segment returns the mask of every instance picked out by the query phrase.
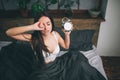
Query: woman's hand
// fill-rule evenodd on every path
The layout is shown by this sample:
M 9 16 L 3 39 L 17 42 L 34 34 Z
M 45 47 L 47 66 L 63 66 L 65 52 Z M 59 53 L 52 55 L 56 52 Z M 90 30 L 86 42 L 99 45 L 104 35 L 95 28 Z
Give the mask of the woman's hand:
M 39 22 L 35 22 L 37 23 L 34 23 L 32 27 L 33 27 L 33 30 L 43 30 L 44 28 L 44 26 Z
M 66 36 L 68 35 L 69 36 L 71 32 L 72 31 L 67 31 L 64 29 L 62 29 L 62 30 Z

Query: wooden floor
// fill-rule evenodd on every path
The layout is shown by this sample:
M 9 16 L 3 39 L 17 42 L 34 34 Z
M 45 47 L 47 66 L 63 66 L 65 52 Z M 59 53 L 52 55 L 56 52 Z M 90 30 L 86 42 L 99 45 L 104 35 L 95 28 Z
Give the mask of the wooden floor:
M 110 57 L 106 56 L 108 57 L 102 56 L 101 56 L 103 61 L 103 65 L 107 76 L 108 78 L 108 80 L 120 80 L 120 56 L 118 57 Z

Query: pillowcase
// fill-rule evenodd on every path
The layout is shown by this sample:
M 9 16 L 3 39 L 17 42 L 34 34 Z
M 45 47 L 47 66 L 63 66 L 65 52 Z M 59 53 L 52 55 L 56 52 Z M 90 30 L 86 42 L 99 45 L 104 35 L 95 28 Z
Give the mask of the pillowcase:
M 95 30 L 89 29 L 85 29 L 83 30 L 73 30 L 70 35 L 71 36 L 70 39 L 70 48 L 68 49 L 74 50 L 87 51 L 93 49 L 93 47 L 92 49 L 93 44 L 92 40 L 95 32 Z M 59 32 L 62 37 L 64 38 L 64 34 L 61 30 L 60 28 L 55 27 L 55 31 Z M 63 51 L 66 49 L 61 48 L 62 51 L 63 49 Z

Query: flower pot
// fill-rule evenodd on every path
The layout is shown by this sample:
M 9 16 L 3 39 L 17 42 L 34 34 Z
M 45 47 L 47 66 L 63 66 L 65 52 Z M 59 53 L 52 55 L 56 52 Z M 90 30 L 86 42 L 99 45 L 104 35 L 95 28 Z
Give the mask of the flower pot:
M 20 13 L 22 17 L 28 17 L 28 10 L 20 10 Z
M 100 14 L 100 11 L 92 10 L 88 10 L 89 13 L 91 17 L 95 18 L 99 16 L 98 15 Z
M 67 9 L 69 10 L 65 10 L 65 16 L 69 18 L 70 17 L 72 17 L 73 13 L 72 9 Z

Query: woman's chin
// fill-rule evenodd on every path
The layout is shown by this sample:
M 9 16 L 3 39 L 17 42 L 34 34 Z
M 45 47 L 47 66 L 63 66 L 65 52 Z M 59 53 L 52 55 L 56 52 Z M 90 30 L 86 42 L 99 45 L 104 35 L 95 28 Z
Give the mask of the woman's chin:
M 51 31 L 50 31 L 44 31 L 44 33 L 42 34 L 47 35 L 51 33 Z

